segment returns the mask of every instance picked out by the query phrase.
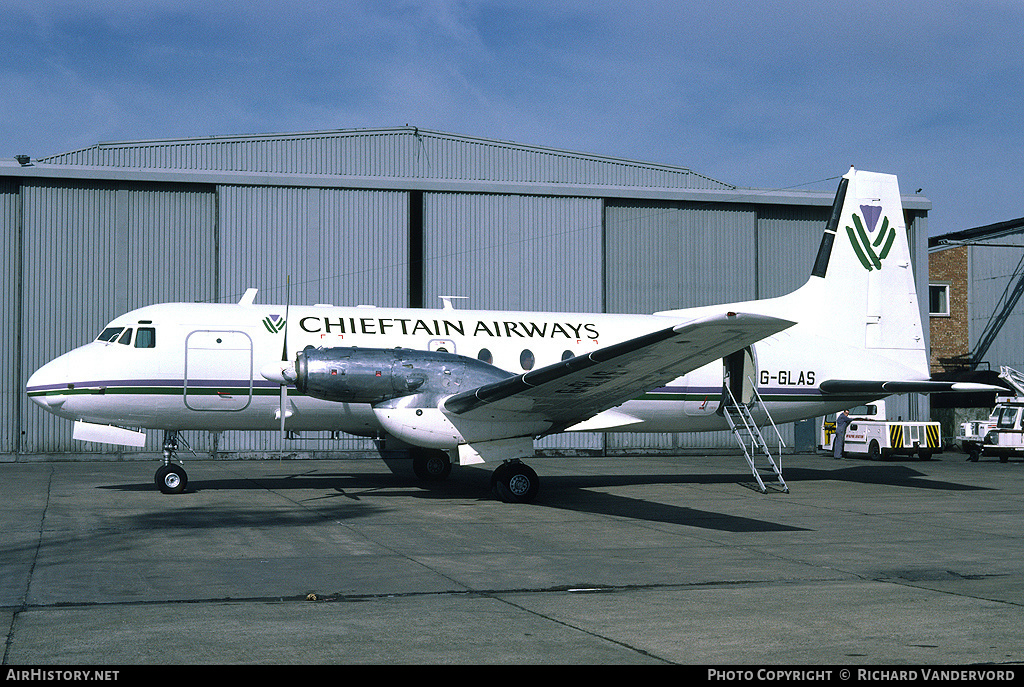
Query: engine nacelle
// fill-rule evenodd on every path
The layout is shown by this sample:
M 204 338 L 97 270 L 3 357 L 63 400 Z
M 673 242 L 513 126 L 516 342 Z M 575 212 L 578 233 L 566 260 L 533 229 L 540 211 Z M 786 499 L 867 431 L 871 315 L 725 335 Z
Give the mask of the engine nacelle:
M 450 353 L 421 351 L 409 349 L 375 349 L 351 347 L 310 348 L 299 353 L 296 360 L 296 389 L 305 395 L 329 401 L 376 404 L 391 399 L 415 395 L 422 396 L 423 405 L 435 405 L 442 397 L 510 377 L 510 373 L 478 360 Z

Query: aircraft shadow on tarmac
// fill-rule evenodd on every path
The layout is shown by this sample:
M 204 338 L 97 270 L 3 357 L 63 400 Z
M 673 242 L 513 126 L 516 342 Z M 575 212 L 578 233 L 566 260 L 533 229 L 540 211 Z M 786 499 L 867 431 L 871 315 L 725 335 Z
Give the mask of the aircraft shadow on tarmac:
M 787 482 L 830 481 L 894 486 L 921 489 L 930 489 L 946 491 L 983 491 L 989 488 L 934 479 L 925 473 L 905 465 L 886 463 L 870 463 L 863 465 L 853 465 L 836 469 L 818 468 L 793 468 L 783 471 Z
M 247 524 L 270 526 L 277 517 L 282 524 L 291 526 L 327 518 L 345 520 L 363 517 L 388 510 L 386 499 L 400 497 L 410 498 L 491 500 L 489 471 L 470 468 L 460 470 L 443 482 L 423 483 L 401 471 L 374 473 L 323 472 L 315 470 L 264 475 L 256 478 L 192 479 L 185 494 L 165 498 L 187 498 L 190 493 L 221 490 L 235 491 L 258 490 L 286 493 L 290 490 L 320 491 L 324 494 L 302 502 L 313 508 L 299 512 L 280 512 L 272 514 L 261 511 L 240 510 L 232 514 L 221 508 L 174 509 L 165 513 L 153 512 L 133 517 L 145 520 L 135 526 L 177 528 L 242 526 Z M 532 504 L 508 508 L 550 508 L 735 532 L 792 531 L 800 529 L 776 523 L 594 491 L 601 487 L 680 484 L 713 481 L 737 482 L 736 476 L 703 478 L 672 475 L 648 476 L 546 476 L 541 496 Z M 104 486 L 100 489 L 159 493 L 151 482 Z
M 545 498 L 537 501 L 542 505 L 568 510 L 618 516 L 733 532 L 799 531 L 805 529 L 767 521 L 619 496 L 591 490 L 600 487 L 652 484 L 731 484 L 756 489 L 753 483 L 738 479 L 737 473 L 730 474 L 560 477 L 544 477 Z M 835 481 L 957 491 L 964 490 L 978 490 L 983 488 L 930 479 L 924 473 L 905 466 L 883 465 L 867 465 L 833 469 L 796 468 L 785 472 L 786 481 L 791 485 L 813 481 Z M 770 484 L 766 484 L 770 492 L 775 491 Z
M 240 510 L 233 514 L 201 508 L 187 514 L 179 509 L 167 513 L 164 525 L 170 527 L 217 527 L 251 524 L 270 525 L 275 517 L 288 525 L 302 524 L 295 519 L 313 522 L 326 518 L 349 520 L 387 511 L 388 498 L 467 499 L 490 500 L 489 471 L 475 468 L 461 469 L 444 482 L 424 483 L 417 481 L 404 466 L 389 463 L 390 472 L 323 472 L 315 468 L 266 474 L 255 478 L 193 479 L 185 495 L 166 498 L 187 498 L 189 493 L 220 490 L 238 491 L 262 490 L 286 493 L 293 490 L 322 491 L 322 495 L 302 501 L 311 509 L 273 514 Z M 738 471 L 720 474 L 588 475 L 564 475 L 542 476 L 544 486 L 536 502 L 528 506 L 508 506 L 531 508 L 540 507 L 733 532 L 763 532 L 796 531 L 803 529 L 765 520 L 755 519 L 607 493 L 599 489 L 622 486 L 689 484 L 735 484 L 740 487 L 752 487 Z M 871 464 L 834 468 L 792 468 L 785 472 L 787 482 L 796 489 L 801 482 L 834 481 L 956 491 L 980 490 L 984 488 L 931 479 L 924 473 L 903 465 Z M 151 482 L 100 487 L 113 490 L 156 492 L 155 486 Z M 151 513 L 141 517 L 155 520 L 149 526 L 161 526 L 161 513 Z

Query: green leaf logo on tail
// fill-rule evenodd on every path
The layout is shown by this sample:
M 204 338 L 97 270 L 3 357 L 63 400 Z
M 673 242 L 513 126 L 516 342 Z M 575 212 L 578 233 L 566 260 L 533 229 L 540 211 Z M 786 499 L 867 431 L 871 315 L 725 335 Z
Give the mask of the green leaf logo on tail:
M 270 333 L 275 334 L 281 332 L 287 321 L 281 316 L 276 314 L 265 317 L 262 321 L 264 325 Z
M 895 241 L 896 235 L 895 228 L 890 225 L 887 217 L 882 218 L 881 226 L 877 227 L 882 207 L 870 206 L 860 206 L 863 218 L 855 212 L 852 217 L 855 228 L 847 225 L 846 229 L 855 253 L 862 264 L 869 271 L 881 269 L 882 263 L 889 253 Z

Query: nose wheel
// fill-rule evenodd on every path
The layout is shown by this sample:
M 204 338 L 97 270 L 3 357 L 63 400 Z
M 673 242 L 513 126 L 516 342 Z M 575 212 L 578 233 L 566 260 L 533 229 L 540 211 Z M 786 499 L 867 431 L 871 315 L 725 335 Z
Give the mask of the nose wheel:
M 178 433 L 174 431 L 168 431 L 165 435 L 163 450 L 163 463 L 155 472 L 154 481 L 159 490 L 165 494 L 179 494 L 185 491 L 188 481 L 187 473 L 182 465 L 170 462 L 175 459 L 178 446 Z
M 161 492 L 167 494 L 179 494 L 184 492 L 188 481 L 187 474 L 183 466 L 172 464 L 160 466 L 155 473 L 154 480 Z

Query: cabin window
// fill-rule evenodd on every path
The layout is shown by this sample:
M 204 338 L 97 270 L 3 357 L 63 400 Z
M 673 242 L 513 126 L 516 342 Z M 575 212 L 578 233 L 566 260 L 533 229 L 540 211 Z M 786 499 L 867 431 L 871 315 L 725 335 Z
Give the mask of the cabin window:
M 486 348 L 482 348 L 479 352 L 477 358 L 482 361 L 489 364 L 493 364 L 493 356 L 491 352 Z
M 530 370 L 534 367 L 535 361 L 534 353 L 528 349 L 524 349 L 521 354 L 520 361 L 522 369 L 526 370 Z
M 112 342 L 116 340 L 119 334 L 123 331 L 123 327 L 108 327 L 103 330 L 96 340 L 99 341 Z
M 572 351 L 568 350 L 566 350 L 562 353 L 561 360 L 565 361 L 575 357 Z
M 135 342 L 135 348 L 155 348 L 155 328 L 139 327 Z

